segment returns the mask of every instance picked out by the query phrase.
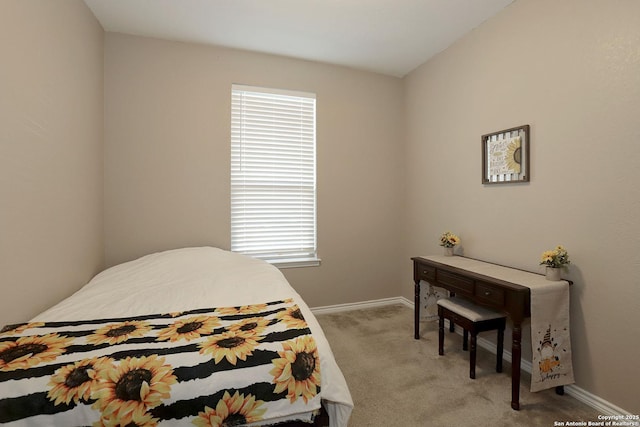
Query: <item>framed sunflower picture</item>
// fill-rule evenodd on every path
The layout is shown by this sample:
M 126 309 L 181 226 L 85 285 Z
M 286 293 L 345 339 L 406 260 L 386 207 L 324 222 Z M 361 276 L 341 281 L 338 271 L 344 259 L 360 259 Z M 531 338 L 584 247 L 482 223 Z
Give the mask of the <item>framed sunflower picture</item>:
M 529 125 L 520 126 L 491 133 L 482 136 L 482 184 L 499 184 L 525 182 L 530 181 L 530 172 L 529 153 L 530 139 Z

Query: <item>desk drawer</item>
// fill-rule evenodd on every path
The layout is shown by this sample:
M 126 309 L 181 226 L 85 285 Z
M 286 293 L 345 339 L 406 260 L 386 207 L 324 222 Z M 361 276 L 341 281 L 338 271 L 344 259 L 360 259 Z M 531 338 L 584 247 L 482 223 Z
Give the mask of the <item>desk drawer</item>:
M 435 271 L 436 271 L 435 267 L 430 266 L 422 264 L 417 264 L 415 273 L 417 277 L 416 276 L 417 281 L 422 280 L 429 282 L 434 282 L 436 275 Z
M 459 294 L 473 295 L 474 284 L 473 280 L 456 274 L 445 271 L 440 271 L 439 269 L 437 276 L 437 281 L 442 284 L 446 287 L 452 292 Z
M 491 284 L 484 282 L 480 281 L 476 281 L 475 290 L 475 296 L 480 302 L 496 307 L 503 307 L 505 302 L 505 297 L 504 290 L 497 287 Z

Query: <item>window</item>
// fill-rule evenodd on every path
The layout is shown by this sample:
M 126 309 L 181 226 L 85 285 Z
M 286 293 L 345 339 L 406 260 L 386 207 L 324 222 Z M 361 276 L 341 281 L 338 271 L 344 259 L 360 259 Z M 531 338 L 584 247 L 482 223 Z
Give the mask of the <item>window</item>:
M 316 242 L 316 168 L 315 148 L 316 132 L 315 94 L 233 85 L 232 90 L 231 157 L 231 250 L 266 260 L 281 267 L 318 265 Z

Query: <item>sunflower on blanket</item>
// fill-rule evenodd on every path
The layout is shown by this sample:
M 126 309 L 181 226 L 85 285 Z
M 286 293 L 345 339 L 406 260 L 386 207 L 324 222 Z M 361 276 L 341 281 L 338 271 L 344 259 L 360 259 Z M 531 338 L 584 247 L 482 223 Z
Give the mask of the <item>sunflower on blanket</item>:
M 217 365 L 224 357 L 230 363 L 235 366 L 238 359 L 245 361 L 247 357 L 253 354 L 253 350 L 258 346 L 258 341 L 262 340 L 264 337 L 259 336 L 250 331 L 239 331 L 229 330 L 216 335 L 209 338 L 205 341 L 199 344 L 200 350 L 200 354 L 204 354 L 211 353 Z
M 128 425 L 132 423 L 139 426 L 149 422 L 147 411 L 160 405 L 164 399 L 169 399 L 171 386 L 178 381 L 171 366 L 164 363 L 165 359 L 156 355 L 138 357 L 128 357 L 120 361 L 118 365 L 111 368 L 98 371 L 99 381 L 92 394 L 92 399 L 98 399 L 91 407 L 98 410 L 102 413 L 102 423 L 107 425 L 111 422 L 118 422 L 114 425 Z
M 275 366 L 269 373 L 274 376 L 273 381 L 276 385 L 273 393 L 280 393 L 286 390 L 288 398 L 292 404 L 300 397 L 307 403 L 311 399 L 317 395 L 321 382 L 319 356 L 315 341 L 311 336 L 304 336 L 282 343 L 283 351 L 278 352 L 280 358 L 271 360 Z
M 267 304 L 254 304 L 252 305 L 246 305 L 242 306 L 230 307 L 217 308 L 216 312 L 221 315 L 227 315 L 250 314 L 255 314 L 261 312 L 267 308 Z
M 243 425 L 262 420 L 262 416 L 266 410 L 260 408 L 264 402 L 260 400 L 256 401 L 255 397 L 250 394 L 246 396 L 236 391 L 232 397 L 227 390 L 217 404 L 215 409 L 205 406 L 204 412 L 198 412 L 198 417 L 192 423 L 199 427 L 222 427 Z
M 276 317 L 287 325 L 287 327 L 300 329 L 307 328 L 308 326 L 300 309 L 297 305 L 293 305 L 285 310 L 281 311 L 276 314 Z
M 112 345 L 121 343 L 132 338 L 138 338 L 142 337 L 152 329 L 148 322 L 141 321 L 124 321 L 124 322 L 109 324 L 96 330 L 93 334 L 87 337 L 87 342 L 95 345 L 106 344 Z
M 133 422 L 127 425 L 127 427 L 157 427 L 158 423 L 161 420 L 158 418 L 154 418 L 150 413 L 146 413 L 141 416 L 135 417 Z M 124 426 L 122 425 L 117 417 L 110 417 L 102 416 L 99 421 L 93 423 L 93 427 L 120 427 Z
M 39 335 L 21 337 L 14 341 L 8 341 L 0 342 L 0 371 L 11 371 L 19 369 L 27 369 L 42 363 L 52 361 L 65 352 L 67 347 L 72 344 L 74 338 L 70 338 L 56 334 Z
M 30 322 L 28 323 L 23 323 L 7 325 L 0 329 L 0 335 L 16 335 L 21 333 L 28 329 L 39 327 L 44 325 L 44 322 Z
M 228 330 L 232 331 L 249 332 L 258 335 L 262 334 L 271 322 L 269 319 L 259 317 L 254 318 L 250 318 L 244 319 L 240 321 L 229 326 Z
M 64 366 L 60 368 L 52 375 L 48 385 L 51 389 L 47 393 L 48 398 L 57 406 L 63 402 L 68 405 L 72 401 L 77 405 L 81 399 L 86 402 L 90 400 L 92 391 L 96 388 L 99 381 L 98 372 L 103 369 L 113 368 L 112 360 L 107 357 L 99 357 L 97 358 L 84 359 Z
M 189 341 L 199 338 L 203 334 L 211 334 L 215 328 L 221 324 L 218 318 L 214 316 L 203 315 L 199 315 L 183 319 L 178 320 L 169 326 L 161 330 L 158 334 L 157 341 L 164 341 L 168 340 L 172 342 L 178 341 L 182 339 Z

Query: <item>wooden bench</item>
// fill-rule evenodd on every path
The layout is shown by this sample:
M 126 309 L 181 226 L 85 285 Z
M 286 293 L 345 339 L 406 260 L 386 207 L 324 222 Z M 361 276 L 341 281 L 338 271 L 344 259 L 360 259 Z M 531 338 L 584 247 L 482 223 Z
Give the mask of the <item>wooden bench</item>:
M 470 378 L 475 379 L 476 352 L 477 344 L 477 333 L 492 330 L 498 330 L 496 372 L 502 372 L 502 364 L 504 337 L 504 333 L 506 322 L 506 314 L 480 306 L 461 298 L 450 298 L 438 300 L 439 330 L 439 355 L 444 355 L 444 319 L 448 319 L 451 323 L 451 331 L 454 323 L 463 328 L 463 351 L 468 349 L 467 342 L 470 341 Z

